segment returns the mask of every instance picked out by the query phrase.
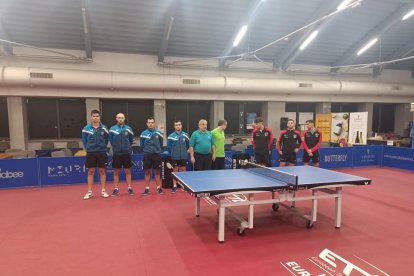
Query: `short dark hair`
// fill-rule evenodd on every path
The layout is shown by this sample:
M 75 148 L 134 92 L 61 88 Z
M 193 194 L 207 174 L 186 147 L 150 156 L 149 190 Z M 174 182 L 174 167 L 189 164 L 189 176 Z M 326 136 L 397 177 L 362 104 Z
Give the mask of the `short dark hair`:
M 314 123 L 314 120 L 307 120 L 306 123 Z
M 94 109 L 94 110 L 91 111 L 91 117 L 94 113 L 95 114 L 101 115 L 100 114 L 99 110 Z
M 290 121 L 294 122 L 294 119 L 289 118 L 288 121 L 289 122 Z
M 254 121 L 255 124 L 262 123 L 264 122 L 263 118 L 261 117 L 256 117 Z
M 150 120 L 154 120 L 155 122 L 155 119 L 154 118 L 150 116 L 151 117 L 147 117 L 146 123 L 147 122 Z
M 222 126 L 228 123 L 227 122 L 224 118 L 223 120 L 219 120 L 218 122 L 218 126 Z
M 180 122 L 181 124 L 181 120 L 177 119 L 175 119 L 174 122 L 174 124 Z

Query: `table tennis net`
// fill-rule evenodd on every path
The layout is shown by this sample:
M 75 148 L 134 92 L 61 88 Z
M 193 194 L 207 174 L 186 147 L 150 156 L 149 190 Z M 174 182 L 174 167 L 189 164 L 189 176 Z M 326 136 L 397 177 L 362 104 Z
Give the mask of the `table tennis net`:
M 259 175 L 265 176 L 285 183 L 289 185 L 294 185 L 296 188 L 298 184 L 298 176 L 293 174 L 277 170 L 278 169 L 272 168 L 268 168 L 260 166 L 256 166 L 253 164 L 249 164 L 248 168 L 246 170 L 252 173 Z

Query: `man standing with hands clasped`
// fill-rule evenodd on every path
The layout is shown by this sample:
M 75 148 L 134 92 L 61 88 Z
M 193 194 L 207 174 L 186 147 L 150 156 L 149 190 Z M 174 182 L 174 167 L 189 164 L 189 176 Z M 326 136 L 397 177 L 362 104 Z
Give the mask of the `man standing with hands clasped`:
M 120 170 L 123 166 L 125 172 L 129 195 L 134 195 L 134 193 L 131 185 L 132 179 L 131 175 L 132 159 L 132 146 L 134 135 L 132 128 L 125 124 L 125 116 L 122 112 L 116 115 L 117 124 L 111 127 L 109 134 L 110 143 L 111 143 L 113 151 L 113 157 L 112 166 L 114 170 L 114 190 L 111 196 L 115 196 L 119 194 L 119 176 Z
M 207 122 L 205 119 L 201 119 L 198 125 L 199 129 L 193 132 L 190 139 L 189 150 L 191 158 L 191 161 L 194 165 L 194 171 L 211 170 L 212 168 L 212 163 L 215 159 L 215 149 L 214 140 L 212 136 L 210 131 L 207 130 Z
M 297 159 L 296 154 L 299 150 L 301 146 L 302 142 L 300 132 L 294 129 L 294 119 L 288 119 L 287 125 L 287 129 L 282 131 L 277 142 L 277 148 L 279 153 L 280 161 L 280 165 L 281 167 L 285 166 L 286 162 L 291 166 L 293 166 L 297 163 Z
M 302 138 L 302 143 L 304 148 L 303 161 L 305 166 L 309 165 L 309 161 L 312 160 L 313 166 L 318 167 L 319 165 L 320 158 L 319 153 L 319 149 L 322 142 L 322 134 L 319 130 L 314 127 L 314 121 L 312 120 L 307 120 L 306 123 L 307 123 L 307 127 L 308 129 L 303 133 Z

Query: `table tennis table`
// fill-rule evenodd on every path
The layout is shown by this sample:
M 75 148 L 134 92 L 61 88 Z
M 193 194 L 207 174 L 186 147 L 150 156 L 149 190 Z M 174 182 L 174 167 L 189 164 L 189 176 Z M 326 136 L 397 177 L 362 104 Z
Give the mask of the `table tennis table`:
M 308 166 L 296 166 L 269 168 L 259 166 L 245 169 L 220 170 L 176 172 L 172 175 L 184 189 L 196 198 L 196 204 L 195 213 L 198 218 L 200 214 L 200 199 L 204 197 L 212 200 L 217 204 L 218 212 L 218 242 L 224 242 L 225 214 L 226 210 L 242 223 L 237 229 L 237 234 L 244 235 L 245 229 L 253 229 L 254 205 L 263 204 L 270 204 L 275 212 L 280 205 L 287 207 L 283 202 L 290 202 L 293 208 L 296 201 L 312 201 L 311 214 L 305 215 L 307 228 L 312 228 L 317 219 L 317 199 L 335 198 L 335 227 L 340 229 L 341 221 L 342 187 L 346 186 L 363 185 L 372 184 L 370 179 L 339 172 Z M 237 214 L 230 208 L 236 206 L 249 206 L 247 220 Z M 228 195 L 244 195 L 246 200 L 227 200 Z M 298 190 L 312 190 L 312 195 L 297 195 Z M 255 199 L 256 193 L 264 193 L 270 197 Z

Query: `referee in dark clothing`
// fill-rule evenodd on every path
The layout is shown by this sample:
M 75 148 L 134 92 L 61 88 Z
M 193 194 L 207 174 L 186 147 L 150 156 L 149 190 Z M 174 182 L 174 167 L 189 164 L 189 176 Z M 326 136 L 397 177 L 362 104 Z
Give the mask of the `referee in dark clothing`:
M 212 168 L 212 163 L 215 159 L 215 149 L 214 140 L 211 132 L 207 130 L 207 122 L 204 118 L 199 121 L 199 129 L 193 132 L 191 136 L 189 146 L 189 150 L 191 158 L 191 161 L 194 165 L 194 171 L 211 170 Z
M 262 117 L 258 117 L 254 120 L 255 128 L 252 132 L 252 144 L 254 149 L 255 157 L 255 163 L 259 164 L 263 166 L 270 166 L 270 154 L 271 146 L 273 142 L 273 134 L 272 130 L 264 125 L 264 121 Z

